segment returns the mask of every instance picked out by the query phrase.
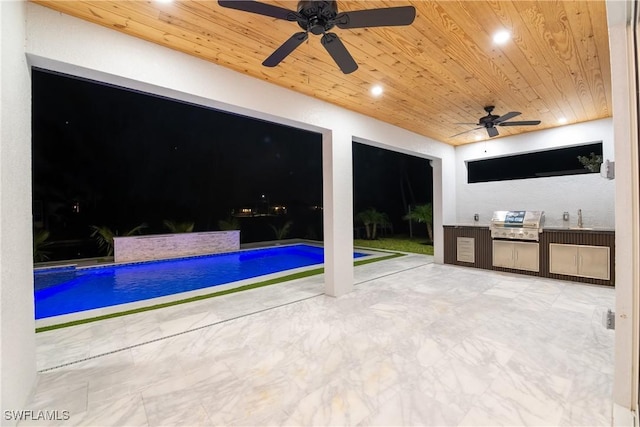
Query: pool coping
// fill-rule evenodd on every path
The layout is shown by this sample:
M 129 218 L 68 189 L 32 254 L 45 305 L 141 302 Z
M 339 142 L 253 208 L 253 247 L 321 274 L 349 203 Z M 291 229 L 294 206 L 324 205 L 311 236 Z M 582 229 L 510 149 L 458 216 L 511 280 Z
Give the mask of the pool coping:
M 44 318 L 35 320 L 36 333 L 88 323 L 115 317 L 123 316 L 201 300 L 289 281 L 324 273 L 324 264 L 312 265 L 254 277 L 221 285 L 212 286 L 195 290 L 117 305 Z M 360 252 L 369 255 L 365 258 L 355 258 L 354 266 L 395 258 L 406 255 L 404 253 L 359 247 L 353 248 Z M 102 264 L 98 267 L 107 267 L 159 262 L 163 260 L 154 260 L 129 263 L 110 263 Z M 167 260 L 198 258 L 214 255 L 210 254 L 185 257 L 171 258 Z M 98 266 L 85 266 L 76 269 L 94 269 Z M 259 248 L 251 248 L 233 252 L 242 252 L 255 250 Z M 290 243 L 279 247 L 299 245 L 302 243 Z M 304 243 L 311 246 L 323 247 L 321 245 Z M 67 264 L 66 268 L 73 267 Z M 54 269 L 46 267 L 42 269 Z

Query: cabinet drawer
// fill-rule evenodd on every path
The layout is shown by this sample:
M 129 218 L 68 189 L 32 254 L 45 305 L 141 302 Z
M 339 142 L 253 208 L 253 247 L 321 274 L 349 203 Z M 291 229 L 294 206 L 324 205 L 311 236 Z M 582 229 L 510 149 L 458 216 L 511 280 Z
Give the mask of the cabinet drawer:
M 475 263 L 475 239 L 466 237 L 457 237 L 457 261 L 460 262 Z

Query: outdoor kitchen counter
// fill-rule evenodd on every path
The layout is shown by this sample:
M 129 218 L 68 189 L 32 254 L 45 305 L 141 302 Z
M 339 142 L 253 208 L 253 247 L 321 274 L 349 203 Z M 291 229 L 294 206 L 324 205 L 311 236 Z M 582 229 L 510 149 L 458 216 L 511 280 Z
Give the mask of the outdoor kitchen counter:
M 493 266 L 493 239 L 488 225 L 479 225 L 458 224 L 456 225 L 444 225 L 444 263 L 491 270 L 504 271 L 522 274 L 595 284 L 613 286 L 615 282 L 615 234 L 613 229 L 605 228 L 584 228 L 578 229 L 562 227 L 545 227 L 539 237 L 539 271 L 537 272 Z M 610 276 L 609 280 L 554 274 L 549 271 L 550 257 L 550 244 L 605 247 L 609 247 L 609 256 Z M 473 249 L 474 253 L 473 262 L 458 261 L 458 238 L 464 238 L 465 243 L 473 242 Z
M 600 227 L 584 227 L 580 228 L 576 227 L 555 227 L 544 227 L 543 230 L 545 232 L 614 232 L 615 230 L 614 228 Z

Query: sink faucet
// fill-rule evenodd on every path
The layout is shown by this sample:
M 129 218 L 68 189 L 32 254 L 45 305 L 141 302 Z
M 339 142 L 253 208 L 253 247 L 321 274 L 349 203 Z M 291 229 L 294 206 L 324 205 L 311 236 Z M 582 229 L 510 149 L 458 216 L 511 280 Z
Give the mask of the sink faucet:
M 582 228 L 583 226 L 582 212 L 580 208 L 578 211 L 578 225 L 577 223 L 578 228 Z

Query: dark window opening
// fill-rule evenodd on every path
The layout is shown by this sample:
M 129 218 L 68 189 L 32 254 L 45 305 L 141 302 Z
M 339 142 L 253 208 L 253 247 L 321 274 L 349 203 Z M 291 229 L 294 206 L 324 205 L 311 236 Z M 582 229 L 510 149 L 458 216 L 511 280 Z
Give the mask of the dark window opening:
M 591 144 L 524 154 L 472 161 L 467 162 L 468 178 L 468 183 L 473 183 L 545 177 L 591 173 L 597 173 L 597 170 L 593 171 L 586 168 L 579 160 L 579 156 L 591 157 L 592 153 L 596 156 L 603 156 L 602 141 Z
M 243 116 L 139 91 L 49 71 L 34 68 L 32 75 L 32 167 L 34 227 L 48 231 L 47 256 L 50 261 L 103 256 L 105 252 L 97 244 L 91 226 L 98 226 L 121 234 L 144 223 L 143 234 L 163 234 L 170 231 L 167 222 L 193 224 L 196 232 L 240 227 L 242 243 L 274 240 L 278 236 L 321 240 L 323 235 L 322 212 L 322 134 Z

